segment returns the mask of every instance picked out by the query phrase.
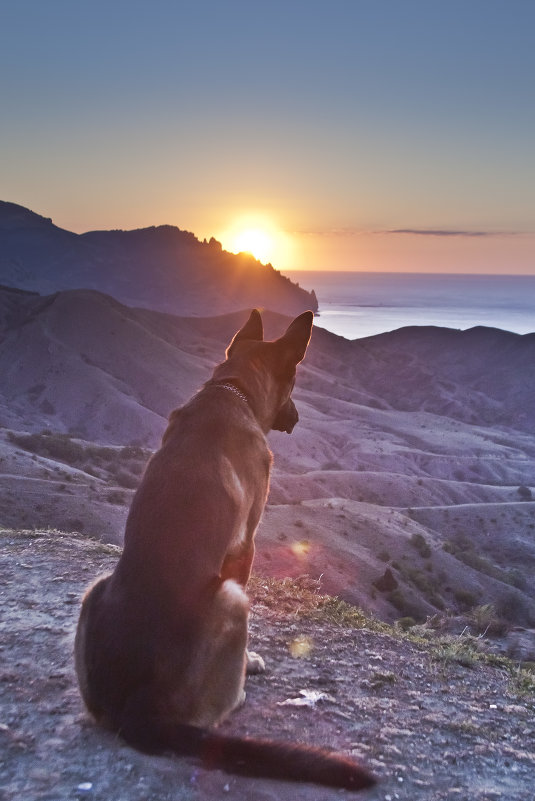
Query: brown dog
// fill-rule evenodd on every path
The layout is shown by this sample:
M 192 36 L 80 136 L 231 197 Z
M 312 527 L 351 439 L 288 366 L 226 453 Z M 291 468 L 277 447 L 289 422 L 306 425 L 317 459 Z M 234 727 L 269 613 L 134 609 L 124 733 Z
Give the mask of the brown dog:
M 291 397 L 297 364 L 303 359 L 310 338 L 313 312 L 301 313 L 278 340 L 264 343 L 262 320 L 256 309 L 229 345 L 225 361 L 216 368 L 212 378 L 188 404 L 172 413 L 161 447 L 151 459 L 133 500 L 126 526 L 123 552 L 113 574 L 99 580 L 84 597 L 75 643 L 75 662 L 81 692 L 87 707 L 100 724 L 120 734 L 131 745 L 148 753 L 170 753 L 199 756 L 205 765 L 247 775 L 315 782 L 354 790 L 374 783 L 369 774 L 348 758 L 316 749 L 220 735 L 209 730 L 243 702 L 246 667 L 252 672 L 264 669 L 261 658 L 246 652 L 249 603 L 245 592 L 254 552 L 254 537 L 267 497 L 272 457 L 265 436 L 271 428 L 290 432 L 299 418 Z

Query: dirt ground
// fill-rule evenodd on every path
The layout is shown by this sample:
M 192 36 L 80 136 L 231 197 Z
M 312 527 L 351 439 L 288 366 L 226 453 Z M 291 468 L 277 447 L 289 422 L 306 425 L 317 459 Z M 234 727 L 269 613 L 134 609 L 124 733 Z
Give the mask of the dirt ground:
M 377 774 L 378 787 L 359 795 L 365 801 L 441 801 L 448 799 L 531 801 L 535 798 L 535 695 L 525 692 L 501 663 L 491 664 L 443 658 L 435 645 L 415 643 L 387 632 L 343 627 L 333 622 L 310 620 L 298 615 L 291 593 L 273 599 L 257 581 L 251 625 L 251 647 L 266 657 L 267 673 L 248 678 L 246 704 L 222 727 L 225 731 L 308 743 L 344 751 L 365 762 Z M 1 531 L 0 586 L 0 798 L 57 801 L 206 801 L 225 798 L 244 801 L 333 801 L 353 794 L 311 786 L 241 778 L 203 769 L 190 760 L 146 757 L 130 749 L 114 737 L 96 728 L 82 707 L 73 670 L 72 647 L 81 594 L 88 583 L 114 565 L 119 550 L 73 534 Z M 303 697 L 301 689 L 325 694 L 313 707 L 282 703 Z

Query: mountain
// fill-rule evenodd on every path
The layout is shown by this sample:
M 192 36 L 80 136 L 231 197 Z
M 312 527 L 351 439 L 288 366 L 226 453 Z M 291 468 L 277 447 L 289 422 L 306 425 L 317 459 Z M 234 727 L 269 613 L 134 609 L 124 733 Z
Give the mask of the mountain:
M 291 436 L 273 431 L 269 437 L 276 460 L 269 501 L 258 538 L 256 569 L 261 575 L 322 577 L 322 588 L 389 620 L 408 616 L 420 620 L 435 614 L 463 615 L 461 628 L 490 604 L 498 621 L 535 626 L 535 499 L 535 435 L 533 430 L 535 387 L 535 337 L 479 328 L 463 332 L 432 328 L 412 328 L 352 342 L 316 328 L 294 392 L 301 420 Z M 222 359 L 225 346 L 247 316 L 245 311 L 208 318 L 187 318 L 127 306 L 100 292 L 76 289 L 45 296 L 3 288 L 0 299 L 0 525 L 12 527 L 51 527 L 78 531 L 120 544 L 129 500 L 152 449 L 157 446 L 170 411 L 184 402 L 210 375 L 214 365 Z M 264 316 L 267 337 L 279 335 L 289 319 L 269 311 Z
M 73 431 L 92 440 L 125 444 L 134 438 L 152 446 L 157 442 L 163 419 L 171 409 L 185 401 L 207 377 L 212 365 L 222 359 L 224 347 L 241 324 L 245 311 L 213 318 L 185 318 L 127 306 L 102 293 L 89 290 L 71 290 L 46 296 L 0 287 L 0 423 L 19 422 L 34 431 L 47 426 L 59 431 Z M 476 328 L 465 331 L 426 327 L 404 329 L 351 342 L 316 327 L 312 346 L 300 374 L 299 389 L 324 394 L 330 407 L 323 409 L 335 419 L 346 414 L 346 403 L 386 412 L 426 412 L 473 425 L 508 428 L 532 434 L 535 409 L 535 334 L 521 335 L 488 328 Z M 278 334 L 288 321 L 279 314 L 264 313 L 267 336 Z M 337 457 L 344 463 L 342 450 Z
M 95 231 L 78 235 L 55 226 L 52 221 L 16 204 L 0 201 L 0 284 L 46 294 L 60 290 L 86 288 L 102 291 L 129 305 L 155 309 L 175 314 L 210 315 L 259 306 L 290 314 L 296 314 L 307 309 L 318 310 L 316 297 L 288 279 L 270 265 L 263 265 L 247 253 L 235 255 L 224 251 L 216 239 L 200 242 L 193 234 L 168 225 L 128 231 Z

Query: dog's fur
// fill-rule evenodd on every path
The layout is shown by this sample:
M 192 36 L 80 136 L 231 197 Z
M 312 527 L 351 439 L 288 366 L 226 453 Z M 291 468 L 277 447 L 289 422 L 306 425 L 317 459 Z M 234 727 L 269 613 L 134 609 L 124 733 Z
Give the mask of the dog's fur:
M 291 398 L 296 366 L 304 357 L 312 329 L 312 311 L 299 315 L 279 340 L 264 342 L 261 315 L 255 310 L 228 347 L 225 361 L 216 368 L 212 378 L 188 404 L 172 413 L 160 450 L 152 457 L 133 500 L 126 526 L 123 554 L 112 574 L 99 580 L 84 597 L 76 636 L 75 661 L 81 693 L 89 710 L 100 724 L 120 734 L 130 745 L 150 753 L 170 752 L 199 756 L 205 765 L 243 774 L 316 782 L 358 790 L 374 782 L 367 772 L 345 757 L 314 749 L 222 735 L 209 731 L 245 700 L 245 674 L 263 669 L 261 657 L 246 653 L 249 602 L 245 592 L 254 552 L 254 535 L 266 501 L 272 457 L 265 436 L 271 428 L 291 432 L 299 417 Z

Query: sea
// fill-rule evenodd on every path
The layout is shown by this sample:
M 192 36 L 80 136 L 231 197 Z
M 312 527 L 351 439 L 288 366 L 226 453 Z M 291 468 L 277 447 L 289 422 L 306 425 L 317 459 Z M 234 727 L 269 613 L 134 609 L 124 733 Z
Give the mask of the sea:
M 348 339 L 356 339 L 374 335 L 408 326 L 436 326 L 464 330 L 477 326 L 486 326 L 522 334 L 535 332 L 535 276 L 398 273 L 315 271 L 294 271 L 285 273 L 303 288 L 316 291 L 320 310 L 314 324 Z

